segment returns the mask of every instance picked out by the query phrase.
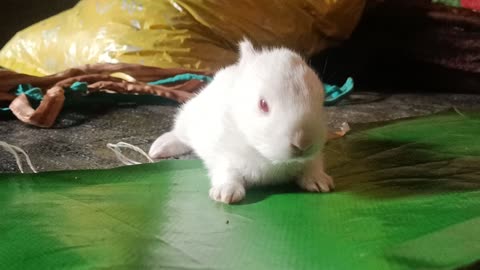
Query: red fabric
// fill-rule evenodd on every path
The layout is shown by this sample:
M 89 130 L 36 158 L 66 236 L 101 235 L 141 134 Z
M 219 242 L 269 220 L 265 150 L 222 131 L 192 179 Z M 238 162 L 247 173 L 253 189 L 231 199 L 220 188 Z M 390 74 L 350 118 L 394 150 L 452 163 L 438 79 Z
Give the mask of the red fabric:
M 480 11 L 480 0 L 461 0 L 461 5 L 462 7 L 475 10 Z

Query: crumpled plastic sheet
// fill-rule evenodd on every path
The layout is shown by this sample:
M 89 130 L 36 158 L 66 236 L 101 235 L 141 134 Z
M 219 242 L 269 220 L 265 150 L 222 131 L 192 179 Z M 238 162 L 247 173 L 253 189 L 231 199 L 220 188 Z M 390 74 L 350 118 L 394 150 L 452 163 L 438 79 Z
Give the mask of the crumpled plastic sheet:
M 37 76 L 48 75 L 78 66 L 100 63 L 128 63 L 167 68 L 180 68 L 215 71 L 219 68 L 234 63 L 237 58 L 237 43 L 246 36 L 257 45 L 267 46 L 287 46 L 307 57 L 328 47 L 336 45 L 348 38 L 360 19 L 366 0 L 292 0 L 284 1 L 258 0 L 227 1 L 211 0 L 82 0 L 73 8 L 20 31 L 0 52 L 0 66 L 19 72 Z
M 436 269 L 454 269 L 470 265 L 480 260 L 480 142 L 480 113 L 447 113 L 423 118 L 371 125 L 352 127 L 353 132 L 345 137 L 329 142 L 326 149 L 328 170 L 336 179 L 337 191 L 327 194 L 306 193 L 291 185 L 253 189 L 248 192 L 246 201 L 239 205 L 221 205 L 210 200 L 207 195 L 209 186 L 207 174 L 200 161 L 162 161 L 158 163 L 107 170 L 53 172 L 32 175 L 0 174 L 0 269 Z

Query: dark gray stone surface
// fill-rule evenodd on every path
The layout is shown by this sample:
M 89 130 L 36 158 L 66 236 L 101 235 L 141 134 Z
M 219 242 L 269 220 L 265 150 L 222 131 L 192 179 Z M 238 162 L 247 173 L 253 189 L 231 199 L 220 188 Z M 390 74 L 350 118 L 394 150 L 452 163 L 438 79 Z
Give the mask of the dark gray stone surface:
M 28 126 L 14 119 L 0 120 L 0 141 L 4 141 L 22 148 L 29 154 L 35 167 L 40 171 L 109 168 L 122 165 L 105 145 L 110 142 L 114 143 L 122 141 L 138 146 L 147 151 L 153 140 L 172 126 L 173 116 L 176 110 L 176 105 L 141 105 L 139 106 L 119 106 L 115 107 L 97 106 L 92 106 L 63 113 L 54 129 L 41 129 Z M 351 123 L 364 123 L 396 119 L 429 114 L 451 109 L 455 107 L 459 110 L 469 110 L 479 108 L 480 100 L 480 95 L 460 95 L 446 94 L 438 95 L 398 94 L 387 96 L 371 93 L 357 93 L 336 106 L 328 107 L 329 123 L 332 128 L 345 121 Z M 18 172 L 14 158 L 7 152 L 0 149 L 0 172 Z M 131 152 L 126 153 L 137 160 L 145 160 Z M 192 154 L 181 158 L 195 158 Z

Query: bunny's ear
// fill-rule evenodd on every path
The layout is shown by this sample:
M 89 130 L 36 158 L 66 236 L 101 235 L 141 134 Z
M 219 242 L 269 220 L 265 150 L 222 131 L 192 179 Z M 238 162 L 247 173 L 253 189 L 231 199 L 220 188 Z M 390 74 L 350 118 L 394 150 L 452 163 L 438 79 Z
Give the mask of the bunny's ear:
M 240 59 L 247 59 L 251 57 L 256 53 L 254 48 L 250 40 L 245 37 L 244 37 L 242 41 L 239 44 L 240 55 Z

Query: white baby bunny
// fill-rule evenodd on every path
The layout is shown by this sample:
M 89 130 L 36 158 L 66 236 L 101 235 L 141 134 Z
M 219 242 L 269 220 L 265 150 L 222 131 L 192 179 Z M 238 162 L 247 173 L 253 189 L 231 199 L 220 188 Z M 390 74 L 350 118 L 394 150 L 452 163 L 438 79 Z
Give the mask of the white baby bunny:
M 219 71 L 214 77 L 213 81 L 196 96 L 183 105 L 177 116 L 173 130 L 162 135 L 152 144 L 149 154 L 152 158 L 164 158 L 182 154 L 193 150 L 203 161 L 208 170 L 211 181 L 210 197 L 214 200 L 226 203 L 234 203 L 242 200 L 245 196 L 245 189 L 251 185 L 272 184 L 295 179 L 301 188 L 314 192 L 328 192 L 334 187 L 332 178 L 324 172 L 322 151 L 326 140 L 326 121 L 323 107 L 324 97 L 323 85 L 318 77 L 299 55 L 286 48 L 279 48 L 256 50 L 248 40 L 240 42 L 240 58 L 238 62 Z

